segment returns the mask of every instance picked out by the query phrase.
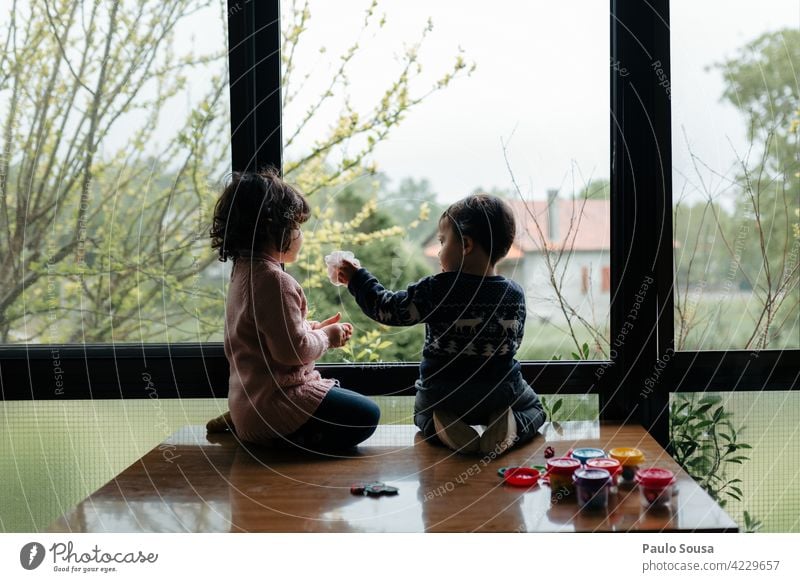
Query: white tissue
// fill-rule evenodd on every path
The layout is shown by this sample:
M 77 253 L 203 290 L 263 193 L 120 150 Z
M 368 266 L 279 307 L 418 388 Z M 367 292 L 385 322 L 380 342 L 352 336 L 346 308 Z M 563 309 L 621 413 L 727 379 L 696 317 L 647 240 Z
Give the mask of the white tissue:
M 338 280 L 338 271 L 342 261 L 345 259 L 351 262 L 360 268 L 360 261 L 354 257 L 354 254 L 350 251 L 335 251 L 330 254 L 325 256 L 324 259 L 327 266 L 328 275 L 330 280 L 334 285 L 339 286 L 343 285 Z

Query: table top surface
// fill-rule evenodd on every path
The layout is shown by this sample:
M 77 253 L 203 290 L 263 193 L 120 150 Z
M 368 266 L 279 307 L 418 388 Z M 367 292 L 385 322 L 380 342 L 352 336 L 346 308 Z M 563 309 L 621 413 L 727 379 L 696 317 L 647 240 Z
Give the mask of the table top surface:
M 447 532 L 701 531 L 710 532 L 737 531 L 737 525 L 709 495 L 690 478 L 641 426 L 591 422 L 546 423 L 537 439 L 498 458 L 460 455 L 423 441 L 416 428 L 408 425 L 381 425 L 373 436 L 349 456 L 325 457 L 285 450 L 242 446 L 232 434 L 206 435 L 204 427 L 184 427 L 53 523 L 48 530 L 59 532 Z M 645 453 L 644 467 L 658 466 L 672 470 L 677 474 L 676 494 L 670 507 L 657 510 L 643 508 L 636 488 L 611 495 L 608 509 L 597 512 L 580 511 L 573 494 L 554 499 L 547 484 L 522 489 L 504 484 L 496 471 L 504 466 L 543 465 L 546 446 L 554 447 L 557 457 L 580 445 L 607 449 L 624 446 L 637 447 Z M 361 497 L 350 494 L 352 483 L 380 481 L 399 488 L 399 495 L 388 497 Z

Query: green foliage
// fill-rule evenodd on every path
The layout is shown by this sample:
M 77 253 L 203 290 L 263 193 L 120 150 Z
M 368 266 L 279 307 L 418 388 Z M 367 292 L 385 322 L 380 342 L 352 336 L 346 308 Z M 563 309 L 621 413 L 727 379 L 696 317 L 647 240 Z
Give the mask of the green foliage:
M 341 349 L 344 357 L 344 361 L 350 363 L 362 362 L 373 363 L 382 361 L 381 358 L 386 349 L 392 346 L 392 341 L 387 341 L 382 339 L 381 330 L 374 329 L 362 334 L 355 335 L 349 343 Z
M 597 398 L 592 395 L 539 395 L 547 420 L 553 423 L 572 421 L 597 420 L 598 414 Z
M 731 420 L 732 414 L 726 411 L 719 396 L 706 395 L 698 399 L 695 394 L 685 395 L 677 394 L 670 406 L 670 443 L 675 461 L 695 480 L 723 507 L 732 499 L 743 503 L 742 479 L 727 476 L 730 465 L 739 465 L 748 460 L 747 451 L 752 449 L 751 445 L 738 441 L 739 435 L 745 426 L 735 427 Z M 749 516 L 745 511 L 746 529 Z
M 740 48 L 736 55 L 710 67 L 721 72 L 726 86 L 722 97 L 748 117 L 748 128 L 751 140 L 758 140 L 758 132 L 767 127 L 774 127 L 779 130 L 783 139 L 787 136 L 791 121 L 798 107 L 797 72 L 800 61 L 800 29 L 786 28 L 765 33 Z M 784 150 L 786 155 L 791 155 L 791 150 Z
M 550 399 L 545 396 L 541 396 L 541 402 L 547 418 L 550 422 L 554 422 L 562 419 L 556 418 L 556 415 L 563 405 L 563 398 L 555 397 L 552 406 L 550 403 Z
M 411 237 L 416 231 L 430 228 L 430 214 L 425 206 L 417 207 L 417 216 L 402 227 L 396 224 L 395 219 L 377 200 L 386 182 L 379 177 L 373 180 L 363 179 L 339 188 L 322 188 L 312 199 L 314 216 L 305 226 L 305 242 L 300 261 L 287 268 L 303 285 L 313 317 L 321 320 L 339 311 L 343 313 L 343 320 L 351 322 L 355 329 L 352 341 L 363 348 L 371 350 L 372 361 L 419 361 L 424 332 L 421 326 L 409 328 L 391 328 L 379 325 L 363 314 L 344 287 L 335 287 L 328 281 L 323 256 L 334 250 L 351 250 L 361 262 L 388 288 L 402 288 L 430 273 L 430 266 L 420 255 L 418 246 Z M 332 350 L 325 355 L 323 361 L 364 361 L 359 355 L 361 350 Z M 369 339 L 362 345 L 360 336 L 367 334 L 372 338 L 375 329 L 380 330 L 382 340 L 376 343 Z
M 166 4 L 152 0 L 97 3 L 87 1 L 23 3 L 3 15 L 1 33 L 10 43 L 0 74 L 3 147 L 0 162 L 0 276 L 7 283 L 0 291 L 0 342 L 28 341 L 32 342 L 171 341 L 201 338 L 215 323 L 201 317 L 220 300 L 198 286 L 202 272 L 214 262 L 203 233 L 216 191 L 207 182 L 224 169 L 229 145 L 218 138 L 230 124 L 222 97 L 227 94 L 224 45 L 216 51 L 175 53 L 175 30 L 193 13 L 213 6 L 215 1 L 179 0 Z M 164 141 L 160 121 L 163 110 L 184 96 L 188 78 L 202 68 L 213 74 L 185 113 L 181 129 Z M 110 137 L 117 133 L 127 137 L 121 145 Z
M 564 397 L 553 397 L 552 406 L 548 397 L 542 396 L 541 399 L 542 405 L 549 421 L 553 422 L 569 420 L 573 414 L 568 413 L 562 417 L 556 417 L 557 413 L 561 410 L 564 404 Z M 581 353 L 572 352 L 571 356 L 573 360 L 587 360 L 589 356 L 589 347 L 588 343 L 584 342 L 581 347 Z M 550 358 L 555 361 L 559 361 L 563 358 L 557 354 Z
M 762 521 L 757 519 L 750 515 L 748 511 L 745 510 L 743 513 L 744 521 L 744 527 L 745 533 L 755 533 L 759 531 L 763 526 Z
M 611 188 L 610 185 L 610 181 L 606 179 L 597 179 L 586 185 L 575 197 L 578 200 L 609 200 Z
M 570 353 L 573 360 L 589 360 L 589 355 L 590 349 L 588 343 L 584 342 L 581 346 L 580 353 L 574 352 Z
M 229 144 L 230 122 L 225 44 L 199 54 L 175 43 L 175 31 L 201 10 L 225 28 L 225 0 L 125 1 L 106 3 L 77 0 L 70 2 L 33 2 L 4 13 L 0 30 L 8 49 L 0 57 L 0 132 L 3 136 L 0 166 L 0 275 L 9 284 L 0 289 L 0 342 L 208 341 L 222 338 L 226 272 L 208 246 L 208 226 L 223 174 L 229 170 Z M 417 251 L 410 250 L 407 236 L 423 223 L 399 223 L 388 213 L 377 213 L 374 201 L 381 189 L 356 190 L 374 174 L 373 151 L 419 103 L 473 69 L 459 53 L 451 66 L 426 82 L 420 77 L 419 48 L 432 31 L 429 23 L 395 63 L 396 76 L 375 101 L 359 111 L 350 104 L 348 74 L 354 59 L 369 47 L 356 41 L 342 55 L 330 55 L 336 67 L 315 69 L 329 76 L 321 93 L 293 127 L 284 127 L 287 160 L 283 173 L 310 196 L 315 216 L 303 266 L 294 272 L 310 289 L 321 288 L 326 274 L 322 256 L 332 248 L 347 246 L 375 265 L 408 265 L 407 277 L 417 277 L 424 270 Z M 305 38 L 311 13 L 308 2 L 295 2 L 283 13 L 283 105 L 289 108 L 309 79 L 294 56 Z M 198 89 L 177 131 L 167 135 L 160 120 L 174 102 L 185 103 L 188 79 L 209 77 L 210 81 Z M 373 38 L 386 21 L 373 2 L 366 7 L 361 38 Z M 326 133 L 315 126 L 325 105 L 338 102 L 343 112 Z M 342 306 L 330 284 L 312 308 L 326 313 Z M 392 340 L 386 355 L 400 358 L 413 342 L 410 335 Z M 327 215 L 332 200 L 339 217 Z
M 800 211 L 800 199 L 797 194 L 800 176 L 798 125 L 800 102 L 796 88 L 796 72 L 800 67 L 800 30 L 782 29 L 764 34 L 739 49 L 734 56 L 709 68 L 722 74 L 726 86 L 722 98 L 741 112 L 745 122 L 749 142 L 745 151 L 736 152 L 736 167 L 725 175 L 713 172 L 715 178 L 723 178 L 725 188 L 709 185 L 706 175 L 712 170 L 693 154 L 686 138 L 697 176 L 693 181 L 706 200 L 690 203 L 679 195 L 674 209 L 676 280 L 676 348 L 681 349 L 763 349 L 770 347 L 796 346 L 800 327 L 800 269 L 797 258 L 800 247 L 800 226 L 795 228 Z M 736 313 L 738 337 L 718 331 L 727 316 L 723 313 L 725 306 L 735 300 L 738 295 L 748 297 L 748 310 Z M 712 309 L 703 309 L 703 302 L 715 305 Z

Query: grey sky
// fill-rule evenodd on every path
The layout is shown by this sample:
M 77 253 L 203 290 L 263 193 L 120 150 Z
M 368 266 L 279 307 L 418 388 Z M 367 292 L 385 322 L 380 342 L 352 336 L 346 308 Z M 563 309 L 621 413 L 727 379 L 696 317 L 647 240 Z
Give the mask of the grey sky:
M 541 197 L 548 187 L 559 187 L 568 192 L 590 178 L 608 177 L 609 103 L 608 1 L 576 0 L 555 3 L 510 1 L 494 3 L 487 12 L 486 3 L 475 0 L 464 1 L 382 0 L 378 7 L 387 13 L 387 24 L 379 35 L 364 40 L 365 53 L 351 74 L 351 93 L 369 104 L 392 77 L 392 56 L 416 35 L 430 15 L 435 27 L 419 57 L 428 73 L 445 70 L 460 47 L 477 68 L 470 78 L 460 79 L 421 105 L 374 155 L 381 169 L 394 178 L 409 176 L 429 178 L 443 200 L 458 198 L 477 186 L 507 188 L 510 184 L 500 140 L 509 140 L 509 159 L 525 194 Z M 675 188 L 683 188 L 685 175 L 694 181 L 682 127 L 688 136 L 693 151 L 717 171 L 725 172 L 736 159 L 728 138 L 739 152 L 745 149 L 744 122 L 736 109 L 719 101 L 723 88 L 720 71 L 705 71 L 705 67 L 735 53 L 736 49 L 766 31 L 800 24 L 799 0 L 770 0 L 756 4 L 747 0 L 673 0 L 671 7 L 673 65 L 672 70 Z M 316 2 L 312 3 L 312 24 L 307 36 L 332 50 L 352 39 L 361 22 L 361 12 L 367 2 Z M 288 109 L 284 124 L 291 125 L 293 112 Z
M 387 15 L 385 27 L 360 39 L 364 49 L 351 68 L 349 93 L 364 111 L 396 77 L 398 66 L 395 56 L 416 39 L 430 16 L 435 26 L 419 55 L 425 68 L 417 88 L 423 91 L 449 67 L 461 49 L 468 62 L 476 61 L 477 69 L 471 77 L 458 79 L 418 107 L 374 153 L 380 169 L 396 181 L 403 177 L 428 178 L 444 202 L 460 197 L 477 186 L 507 188 L 511 185 L 500 142 L 508 141 L 509 159 L 525 194 L 540 198 L 548 187 L 559 187 L 567 193 L 591 178 L 607 178 L 609 162 L 609 17 L 607 0 L 570 0 L 558 2 L 507 0 L 490 4 L 480 0 L 380 0 L 378 11 Z M 675 188 L 681 190 L 685 174 L 694 181 L 681 128 L 685 127 L 694 152 L 715 169 L 724 173 L 735 160 L 728 138 L 740 152 L 745 148 L 743 119 L 733 107 L 719 102 L 723 87 L 719 71 L 706 72 L 704 67 L 734 53 L 736 49 L 765 31 L 800 25 L 800 0 L 673 0 L 671 4 L 673 63 L 672 76 Z M 357 36 L 369 0 L 312 0 L 310 28 L 296 59 L 303 71 L 313 71 L 297 102 L 285 110 L 285 132 L 290 129 L 326 81 L 334 59 Z M 178 48 L 187 47 L 192 37 L 199 50 L 224 46 L 218 7 L 189 19 L 178 35 Z M 286 156 L 299 155 L 335 118 L 342 103 L 331 103 Z M 164 136 L 171 135 L 185 118 L 188 99 L 177 99 L 164 110 Z M 195 94 L 208 77 L 199 73 L 193 80 Z M 123 141 L 128 131 L 121 126 L 117 140 Z

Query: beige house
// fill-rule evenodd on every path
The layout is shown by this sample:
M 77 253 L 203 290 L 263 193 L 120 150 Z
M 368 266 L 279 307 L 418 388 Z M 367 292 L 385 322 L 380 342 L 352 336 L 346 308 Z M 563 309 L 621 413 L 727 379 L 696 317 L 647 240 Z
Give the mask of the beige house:
M 595 324 L 601 324 L 607 320 L 610 301 L 610 200 L 561 199 L 551 189 L 546 200 L 510 200 L 517 222 L 517 237 L 509 255 L 497 265 L 500 273 L 519 282 L 526 292 L 529 317 L 558 324 L 564 322 L 564 310 L 573 315 L 582 317 Z M 439 244 L 434 240 L 426 243 L 425 254 L 432 262 L 436 262 Z

